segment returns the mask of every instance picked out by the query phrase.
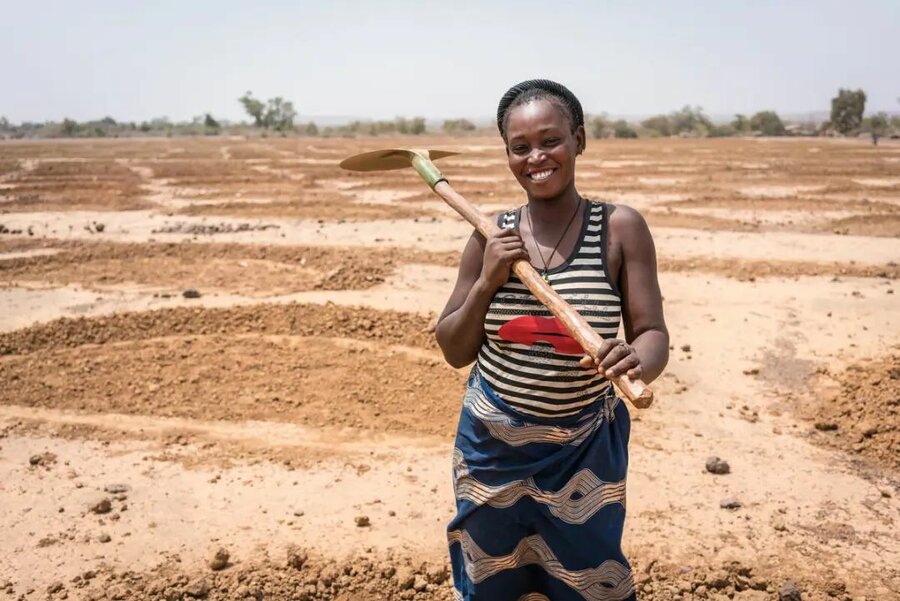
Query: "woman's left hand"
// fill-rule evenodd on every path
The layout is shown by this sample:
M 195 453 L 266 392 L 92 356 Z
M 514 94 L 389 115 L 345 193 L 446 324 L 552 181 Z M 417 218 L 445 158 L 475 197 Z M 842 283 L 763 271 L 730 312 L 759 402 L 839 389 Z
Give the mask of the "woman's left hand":
M 632 346 L 620 339 L 606 339 L 600 347 L 596 361 L 588 355 L 584 355 L 579 363 L 584 369 L 596 368 L 600 374 L 609 379 L 625 374 L 632 380 L 641 379 L 642 371 L 640 359 Z

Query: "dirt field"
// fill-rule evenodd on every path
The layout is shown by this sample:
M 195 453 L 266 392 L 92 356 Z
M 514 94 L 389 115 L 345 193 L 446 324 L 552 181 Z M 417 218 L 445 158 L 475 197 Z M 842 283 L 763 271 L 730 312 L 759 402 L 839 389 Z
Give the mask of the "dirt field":
M 440 162 L 456 189 L 490 212 L 523 202 L 497 139 L 173 139 L 0 142 L 0 545 L 0 599 L 411 599 L 451 600 L 444 529 L 453 512 L 450 467 L 453 434 L 466 374 L 445 365 L 432 336 L 433 323 L 455 280 L 456 261 L 470 230 L 410 172 L 352 174 L 336 168 L 344 155 L 389 146 L 440 147 L 465 153 Z M 652 410 L 634 411 L 625 542 L 642 600 L 900 599 L 900 144 L 836 140 L 591 140 L 578 168 L 578 190 L 589 198 L 632 205 L 648 217 L 657 245 L 673 354 Z M 727 460 L 731 473 L 713 476 L 704 469 L 710 455 Z

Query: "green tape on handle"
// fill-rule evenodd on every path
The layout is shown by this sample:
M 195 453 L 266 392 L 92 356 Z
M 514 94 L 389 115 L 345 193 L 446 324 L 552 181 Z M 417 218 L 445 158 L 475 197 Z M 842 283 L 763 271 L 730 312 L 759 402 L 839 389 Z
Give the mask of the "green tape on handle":
M 435 165 L 428 159 L 417 154 L 412 157 L 412 165 L 425 182 L 433 189 L 437 183 L 446 179 Z

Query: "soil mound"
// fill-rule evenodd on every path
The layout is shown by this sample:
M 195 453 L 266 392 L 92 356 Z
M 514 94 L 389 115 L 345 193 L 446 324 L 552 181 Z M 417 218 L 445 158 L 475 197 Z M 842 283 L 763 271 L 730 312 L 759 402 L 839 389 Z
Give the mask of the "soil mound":
M 142 244 L 120 243 L 47 243 L 47 247 L 62 251 L 51 255 L 23 257 L 0 261 L 0 280 L 49 282 L 56 285 L 111 286 L 131 283 L 155 288 L 192 287 L 258 296 L 285 294 L 310 290 L 362 290 L 383 282 L 402 263 L 432 263 L 453 266 L 458 259 L 457 253 L 440 253 L 393 248 L 288 247 L 210 243 Z M 10 250 L 20 250 L 9 244 Z
M 132 210 L 146 207 L 140 178 L 129 169 L 113 161 L 101 160 L 66 161 L 45 160 L 37 164 L 32 170 L 10 174 L 7 187 L 0 192 L 3 210 L 9 211 L 88 210 Z
M 698 258 L 683 258 L 661 257 L 658 261 L 659 270 L 663 272 L 709 272 L 744 281 L 767 277 L 790 277 L 827 275 L 853 277 L 872 277 L 892 279 L 900 278 L 900 264 L 876 265 L 869 265 L 838 263 L 821 263 L 798 261 L 768 261 L 740 259 L 704 257 Z
M 279 421 L 321 427 L 345 427 L 376 432 L 451 435 L 464 387 L 464 376 L 443 364 L 437 353 L 417 357 L 415 350 L 343 338 L 214 334 L 209 336 L 182 336 L 38 351 L 0 361 L 0 379 L 7 384 L 0 391 L 0 403 L 38 407 L 199 419 Z
M 90 344 L 105 344 L 174 336 L 225 334 L 271 334 L 352 338 L 390 344 L 399 344 L 427 349 L 436 349 L 429 318 L 415 314 L 345 306 L 290 303 L 281 305 L 258 305 L 208 309 L 182 307 L 147 312 L 118 314 L 93 318 L 65 318 L 11 332 L 0 334 L 0 355 L 26 354 L 41 350 L 77 347 Z
M 464 385 L 463 375 L 445 365 L 436 351 L 426 318 L 413 315 L 329 306 L 288 305 L 251 307 L 219 310 L 180 310 L 121 315 L 95 319 L 62 320 L 5 335 L 0 345 L 5 354 L 18 353 L 0 360 L 0 404 L 201 419 L 285 421 L 319 427 L 349 427 L 361 430 L 451 436 Z
M 829 446 L 839 448 L 895 470 L 900 470 L 900 353 L 895 351 L 883 357 L 862 363 L 850 365 L 844 372 L 837 374 L 821 373 L 824 378 L 817 397 L 809 401 L 803 412 L 804 416 L 814 421 L 814 439 Z
M 123 599 L 153 601 L 176 599 L 247 600 L 264 598 L 273 601 L 392 601 L 396 600 L 443 601 L 453 599 L 452 581 L 447 563 L 419 563 L 389 555 L 380 557 L 360 556 L 340 563 L 307 556 L 302 550 L 288 549 L 286 562 L 269 560 L 261 562 L 226 566 L 224 570 L 207 570 L 191 572 L 176 564 L 166 565 L 147 573 L 102 571 L 79 578 L 68 586 L 78 591 L 84 599 L 99 601 Z M 641 599 L 647 601 L 741 599 L 747 600 L 816 598 L 847 601 L 851 598 L 841 581 L 823 576 L 814 582 L 797 582 L 784 575 L 779 576 L 733 561 L 705 567 L 682 567 L 650 561 L 645 567 L 635 562 L 635 590 Z M 66 585 L 56 587 L 62 593 Z
M 442 564 L 417 564 L 390 556 L 377 557 L 363 556 L 342 562 L 307 557 L 305 551 L 288 549 L 286 562 L 269 560 L 251 565 L 236 565 L 215 571 L 211 569 L 190 574 L 176 564 L 161 567 L 151 573 L 119 572 L 103 572 L 70 584 L 73 589 L 81 589 L 79 598 L 97 601 L 106 600 L 161 601 L 199 599 L 215 601 L 237 601 L 265 599 L 275 601 L 391 601 L 395 600 L 436 601 L 450 601 L 453 597 L 448 567 Z

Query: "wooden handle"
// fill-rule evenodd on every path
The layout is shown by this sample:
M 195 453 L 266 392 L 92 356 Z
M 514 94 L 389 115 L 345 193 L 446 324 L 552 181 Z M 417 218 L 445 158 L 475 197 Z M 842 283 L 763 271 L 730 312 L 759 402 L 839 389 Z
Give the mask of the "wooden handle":
M 528 261 L 520 260 L 513 264 L 512 269 L 527 287 L 563 324 L 588 355 L 597 360 L 603 340 L 579 313 L 561 297 L 540 275 Z M 446 180 L 441 180 L 434 186 L 433 190 L 487 239 L 500 231 L 498 226 L 461 195 L 454 190 Z M 613 382 L 635 407 L 642 409 L 649 407 L 653 401 L 653 391 L 640 380 L 633 380 L 624 374 L 613 378 Z

